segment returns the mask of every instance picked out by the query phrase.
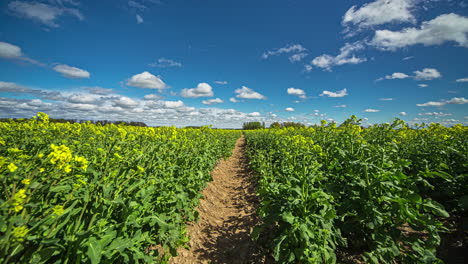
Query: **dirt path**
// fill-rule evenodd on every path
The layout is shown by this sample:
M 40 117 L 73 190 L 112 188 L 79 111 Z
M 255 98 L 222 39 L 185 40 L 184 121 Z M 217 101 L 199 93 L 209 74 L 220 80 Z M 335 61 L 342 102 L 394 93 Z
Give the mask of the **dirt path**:
M 250 173 L 244 153 L 245 141 L 242 136 L 236 143 L 232 156 L 227 160 L 222 160 L 212 172 L 213 181 L 202 191 L 204 197 L 201 201 L 197 209 L 200 215 L 200 220 L 189 225 L 188 234 L 190 238 L 189 249 L 180 249 L 177 257 L 171 259 L 170 263 L 175 264 L 198 263 L 265 263 L 259 256 L 259 249 L 250 238 L 250 234 L 257 221 L 255 211 L 257 200 L 255 193 L 255 186 Z

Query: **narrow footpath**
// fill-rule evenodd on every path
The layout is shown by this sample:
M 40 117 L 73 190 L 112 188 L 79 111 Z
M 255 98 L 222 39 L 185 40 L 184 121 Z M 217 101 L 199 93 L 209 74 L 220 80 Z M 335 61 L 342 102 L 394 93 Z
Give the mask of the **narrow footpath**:
M 250 234 L 257 221 L 255 213 L 257 202 L 257 198 L 255 194 L 255 184 L 245 156 L 245 140 L 242 136 L 237 141 L 231 157 L 226 160 L 221 160 L 212 172 L 213 181 L 202 191 L 203 196 L 197 209 L 200 216 L 200 221 L 188 225 L 188 235 L 190 240 L 188 249 L 179 249 L 179 255 L 171 259 L 170 263 L 174 264 L 211 263 L 266 263 L 261 257 L 259 247 L 250 239 Z

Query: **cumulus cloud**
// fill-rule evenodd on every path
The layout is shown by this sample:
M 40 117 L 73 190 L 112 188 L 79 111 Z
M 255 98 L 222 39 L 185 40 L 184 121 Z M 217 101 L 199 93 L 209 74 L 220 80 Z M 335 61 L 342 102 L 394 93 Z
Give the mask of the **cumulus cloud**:
M 158 100 L 162 99 L 162 96 L 155 94 L 149 94 L 144 96 L 144 100 Z
M 262 115 L 258 112 L 251 112 L 253 113 L 249 113 L 248 116 L 253 117 L 258 117 Z
M 96 103 L 97 99 L 96 97 L 91 94 L 74 94 L 68 97 L 68 101 L 71 103 L 80 104 L 92 104 Z
M 428 112 L 424 113 L 420 113 L 417 115 L 424 116 L 433 116 L 440 117 L 449 116 L 453 115 L 451 113 L 435 112 Z
M 137 13 L 136 18 L 137 24 L 142 24 L 144 22 L 143 18 L 139 15 Z
M 154 67 L 164 68 L 173 67 L 182 67 L 182 63 L 169 59 L 164 58 L 160 58 L 156 61 L 158 62 L 150 63 L 149 66 Z
M 230 102 L 235 103 L 240 102 L 238 100 L 232 97 L 229 99 Z
M 355 52 L 364 49 L 364 45 L 360 42 L 353 43 L 347 43 L 340 49 L 340 53 L 336 56 L 328 55 L 329 54 L 324 54 L 315 58 L 311 62 L 311 64 L 317 67 L 330 71 L 333 66 L 348 64 L 358 64 L 366 61 L 368 59 L 364 58 L 356 57 Z
M 380 112 L 380 110 L 374 109 L 365 109 L 363 112 L 371 113 Z
M 468 103 L 468 99 L 466 99 L 463 97 L 455 97 L 449 100 L 434 101 L 430 101 L 425 103 L 420 104 L 416 104 L 417 106 L 422 107 L 428 107 L 433 106 L 438 107 L 443 106 L 447 104 L 466 104 Z
M 216 99 L 211 99 L 202 101 L 202 103 L 206 105 L 210 105 L 222 103 L 224 102 L 223 100 L 219 98 L 214 98 Z
M 440 45 L 446 42 L 454 42 L 463 47 L 468 47 L 468 18 L 453 13 L 441 15 L 432 20 L 423 22 L 419 28 L 405 28 L 399 31 L 381 30 L 377 30 L 370 44 L 378 48 L 385 50 L 395 50 L 412 45 L 421 44 L 425 46 Z
M 304 72 L 311 72 L 313 69 L 314 68 L 310 65 L 306 64 L 304 66 Z
M 424 88 L 429 86 L 426 84 L 418 84 L 419 87 Z
M 179 100 L 177 101 L 164 101 L 162 102 L 164 107 L 167 108 L 179 108 L 184 106 L 184 105 L 183 101 Z
M 96 86 L 97 87 L 81 87 L 86 90 L 92 94 L 103 95 L 107 95 L 112 93 L 113 91 L 113 89 L 104 88 Z
M 399 115 L 401 116 L 405 116 L 408 114 L 405 112 L 400 112 Z
M 346 26 L 354 25 L 361 28 L 374 26 L 389 23 L 415 22 L 415 18 L 411 12 L 417 1 L 415 0 L 378 0 L 366 4 L 359 8 L 357 6 L 353 6 L 347 11 L 343 17 L 342 24 Z
M 441 73 L 436 69 L 432 68 L 425 68 L 421 71 L 417 70 L 418 71 L 414 71 L 414 76 L 411 76 L 404 73 L 398 72 L 396 72 L 391 75 L 387 75 L 383 78 L 379 78 L 375 81 L 380 81 L 386 79 L 390 80 L 393 79 L 403 79 L 412 78 L 418 80 L 430 80 L 442 77 Z M 418 85 L 421 87 L 427 87 L 427 85 L 423 84 Z
M 437 69 L 429 68 L 425 68 L 421 71 L 416 71 L 414 72 L 415 74 L 414 78 L 417 80 L 430 80 L 438 78 L 441 78 L 442 76 L 438 70 Z
M 90 78 L 90 74 L 88 71 L 84 70 L 74 67 L 62 64 L 61 64 L 54 66 L 52 69 L 57 72 L 61 73 L 62 76 L 69 78 Z
M 127 85 L 134 87 L 149 89 L 153 89 L 162 90 L 169 87 L 158 77 L 146 71 L 144 72 L 133 76 L 128 80 L 127 81 Z
M 290 107 L 289 107 L 284 109 L 286 110 L 284 111 L 291 112 L 295 111 L 295 109 Z
M 466 78 L 461 78 L 456 80 L 456 82 L 468 82 L 468 77 Z
M 184 97 L 192 98 L 205 97 L 209 97 L 214 96 L 214 94 L 212 88 L 209 84 L 205 83 L 199 83 L 196 88 L 187 89 L 183 89 L 181 92 L 181 96 Z
M 287 93 L 291 95 L 295 95 L 302 99 L 306 99 L 306 94 L 304 90 L 291 87 L 287 89 Z
M 59 5 L 51 5 L 43 3 L 37 2 L 13 1 L 8 4 L 8 8 L 11 13 L 19 17 L 29 19 L 42 24 L 49 27 L 55 28 L 59 27 L 57 19 L 62 16 L 67 16 L 67 15 L 75 17 L 80 20 L 84 20 L 84 16 L 82 14 L 79 10 L 75 8 L 65 7 L 63 4 Z
M 385 79 L 403 79 L 410 78 L 410 76 L 406 74 L 398 72 L 396 72 L 391 75 L 387 75 L 386 74 Z
M 329 91 L 325 90 L 320 94 L 320 96 L 335 97 L 335 98 L 338 97 L 343 97 L 347 95 L 348 95 L 346 87 L 345 89 L 334 92 Z
M 293 45 L 288 45 L 282 48 L 277 49 L 275 50 L 267 51 L 262 54 L 262 58 L 265 59 L 266 59 L 271 56 L 274 56 L 287 53 L 294 53 L 298 54 L 300 53 L 304 53 L 304 51 L 308 51 L 302 45 L 298 44 L 291 44 Z
M 252 89 L 245 86 L 243 86 L 240 88 L 235 90 L 236 96 L 237 98 L 248 99 L 265 99 L 267 98 L 263 95 L 257 92 L 256 92 Z

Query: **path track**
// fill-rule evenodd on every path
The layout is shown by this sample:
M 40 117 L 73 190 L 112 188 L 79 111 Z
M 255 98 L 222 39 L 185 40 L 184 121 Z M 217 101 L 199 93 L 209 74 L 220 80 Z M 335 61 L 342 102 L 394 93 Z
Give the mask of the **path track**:
M 212 173 L 213 181 L 209 183 L 202 193 L 204 197 L 201 201 L 197 209 L 200 215 L 200 221 L 188 225 L 188 234 L 190 238 L 189 249 L 180 249 L 177 257 L 171 259 L 170 263 L 175 264 L 200 263 L 266 263 L 260 256 L 260 249 L 250 238 L 251 231 L 258 221 L 255 212 L 258 201 L 255 192 L 255 184 L 244 153 L 245 149 L 245 140 L 243 136 L 237 140 L 232 156 L 228 160 L 221 160 Z

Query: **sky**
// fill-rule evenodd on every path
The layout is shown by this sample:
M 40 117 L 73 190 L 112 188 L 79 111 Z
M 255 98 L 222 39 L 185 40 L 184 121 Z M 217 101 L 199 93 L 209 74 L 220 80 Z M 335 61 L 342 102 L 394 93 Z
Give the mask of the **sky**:
M 0 118 L 15 118 L 32 117 L 38 112 L 45 112 L 54 118 L 141 121 L 152 126 L 174 125 L 179 127 L 195 125 L 211 125 L 222 128 L 240 128 L 244 122 L 261 121 L 267 123 L 293 121 L 310 125 L 326 120 L 340 123 L 352 115 L 362 118 L 365 125 L 388 122 L 398 117 L 412 124 L 437 122 L 449 126 L 458 123 L 468 125 L 468 1 L 454 0 L 337 0 L 321 1 L 299 0 L 185 0 L 47 0 L 21 1 L 1 0 L 0 5 Z

